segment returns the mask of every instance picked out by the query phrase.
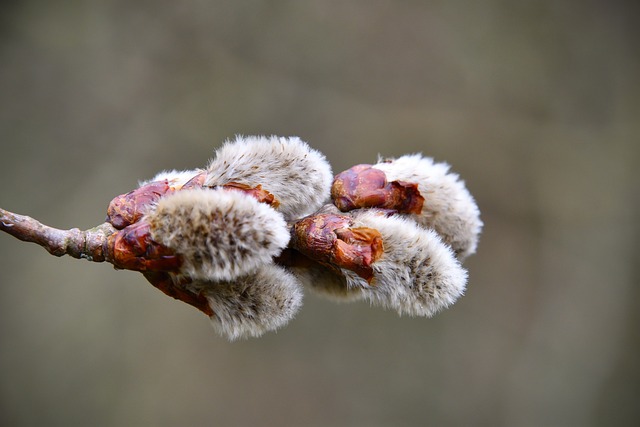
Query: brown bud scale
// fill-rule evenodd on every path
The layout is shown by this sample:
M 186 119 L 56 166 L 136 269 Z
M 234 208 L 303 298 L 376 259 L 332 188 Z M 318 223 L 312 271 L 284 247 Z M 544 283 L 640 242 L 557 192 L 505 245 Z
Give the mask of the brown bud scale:
M 375 208 L 390 209 L 400 213 L 420 213 L 424 203 L 424 198 L 418 190 L 418 184 L 402 181 L 396 181 L 388 182 L 384 172 L 367 164 L 361 164 L 353 167 L 337 175 L 334 179 L 331 191 L 331 195 L 335 205 L 344 212 L 360 208 Z
M 301 219 L 294 226 L 293 247 L 311 259 L 334 269 L 343 268 L 353 271 L 370 283 L 373 277 L 373 269 L 372 264 L 380 258 L 384 251 L 381 234 L 377 230 L 366 227 L 352 227 L 353 221 L 349 216 L 330 214 L 322 214 Z
M 107 260 L 117 268 L 144 272 L 149 271 L 178 271 L 181 264 L 181 258 L 170 249 L 154 241 L 151 237 L 149 224 L 143 221 L 131 225 L 109 236 L 107 243 Z
M 168 180 L 163 180 L 149 183 L 125 194 L 120 195 L 115 197 L 110 203 L 107 210 L 107 222 L 111 223 L 116 229 L 122 229 L 134 223 L 140 219 L 152 204 L 156 203 L 160 198 L 173 191 L 169 184 Z

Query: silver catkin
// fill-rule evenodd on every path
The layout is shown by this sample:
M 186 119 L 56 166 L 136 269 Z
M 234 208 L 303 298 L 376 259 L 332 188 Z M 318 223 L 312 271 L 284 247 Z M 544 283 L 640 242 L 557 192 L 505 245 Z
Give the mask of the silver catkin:
M 200 281 L 191 285 L 192 289 L 204 295 L 214 313 L 210 318 L 215 330 L 220 334 L 230 340 L 249 337 L 258 337 L 266 332 L 275 330 L 282 327 L 290 321 L 298 311 L 302 304 L 303 296 L 301 285 L 292 274 L 278 266 L 272 264 L 259 267 L 254 273 L 236 278 L 232 281 Z
M 301 267 L 292 267 L 291 271 L 299 280 L 302 284 L 321 296 L 336 302 L 352 302 L 361 300 L 365 298 L 365 294 L 360 287 L 356 286 L 349 287 L 343 272 L 335 272 L 325 266 L 318 264 Z
M 268 263 L 286 247 L 290 237 L 286 224 L 281 214 L 269 207 L 242 193 L 210 189 L 195 189 L 180 191 L 163 198 L 158 202 L 157 208 L 146 216 L 146 220 L 150 223 L 152 239 L 172 249 L 183 258 L 182 273 L 192 278 L 214 280 L 230 280 L 236 277 L 250 273 L 260 266 Z
M 288 219 L 300 218 L 315 211 L 329 198 L 330 187 L 333 178 L 330 166 L 323 154 L 311 148 L 308 144 L 296 137 L 237 136 L 234 140 L 228 141 L 215 152 L 215 156 L 210 162 L 207 168 L 208 175 L 205 185 L 210 186 L 223 185 L 230 182 L 236 182 L 253 186 L 260 185 L 275 196 L 280 204 L 277 209 Z

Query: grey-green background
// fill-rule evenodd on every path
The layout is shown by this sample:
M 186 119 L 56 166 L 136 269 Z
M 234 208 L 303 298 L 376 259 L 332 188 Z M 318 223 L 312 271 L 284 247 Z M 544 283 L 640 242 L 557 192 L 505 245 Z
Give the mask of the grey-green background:
M 485 226 L 478 253 L 465 263 L 471 273 L 466 297 L 434 319 L 407 318 L 363 304 L 338 305 L 308 293 L 302 311 L 286 328 L 258 339 L 230 343 L 215 335 L 204 315 L 153 290 L 139 274 L 68 258 L 55 259 L 40 248 L 0 234 L 0 424 L 8 426 L 205 426 L 457 426 L 631 426 L 640 423 L 639 251 L 640 69 L 636 7 L 622 1 L 271 1 L 109 1 L 16 1 L 3 3 L 0 17 L 0 206 L 61 228 L 88 228 L 102 221 L 109 200 L 163 169 L 202 167 L 216 147 L 235 134 L 297 135 L 327 155 L 336 173 L 358 163 L 419 151 L 452 164 L 478 200 Z

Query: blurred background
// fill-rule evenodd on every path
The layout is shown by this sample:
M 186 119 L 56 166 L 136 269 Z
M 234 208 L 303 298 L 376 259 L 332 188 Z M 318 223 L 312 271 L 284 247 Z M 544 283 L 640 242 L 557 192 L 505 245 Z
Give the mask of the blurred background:
M 286 328 L 258 339 L 230 343 L 215 335 L 203 314 L 152 289 L 139 274 L 68 258 L 56 259 L 37 247 L 0 234 L 0 425 L 191 426 L 423 426 L 628 426 L 640 424 L 639 208 L 640 66 L 637 5 L 620 1 L 325 1 L 21 1 L 3 3 L 0 27 L 0 206 L 60 228 L 90 228 L 103 220 L 109 200 L 163 169 L 203 167 L 215 148 L 234 134 L 297 135 L 327 155 L 335 172 L 385 156 L 419 152 L 450 163 L 478 200 L 485 226 L 477 254 L 465 261 L 471 277 L 465 298 L 433 319 L 407 318 L 362 303 L 338 305 L 307 292 L 304 309 Z

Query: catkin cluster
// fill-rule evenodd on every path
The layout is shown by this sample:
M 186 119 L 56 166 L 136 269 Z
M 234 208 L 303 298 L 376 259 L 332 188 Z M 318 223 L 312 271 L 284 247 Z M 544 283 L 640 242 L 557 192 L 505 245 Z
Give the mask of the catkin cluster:
M 206 301 L 208 313 L 217 331 L 230 339 L 259 335 L 282 326 L 292 318 L 301 306 L 303 284 L 322 294 L 344 301 L 366 300 L 373 304 L 397 310 L 400 314 L 430 316 L 453 303 L 464 291 L 468 275 L 460 262 L 475 251 L 482 224 L 475 201 L 457 175 L 449 172 L 449 166 L 415 154 L 393 159 L 381 159 L 375 165 L 358 165 L 334 177 L 326 158 L 297 137 L 235 137 L 221 146 L 205 168 L 186 171 L 165 171 L 140 184 L 140 188 L 113 201 L 109 211 L 110 220 L 118 229 L 139 221 L 148 228 L 151 243 L 161 245 L 180 259 L 179 267 L 164 272 L 174 285 Z

